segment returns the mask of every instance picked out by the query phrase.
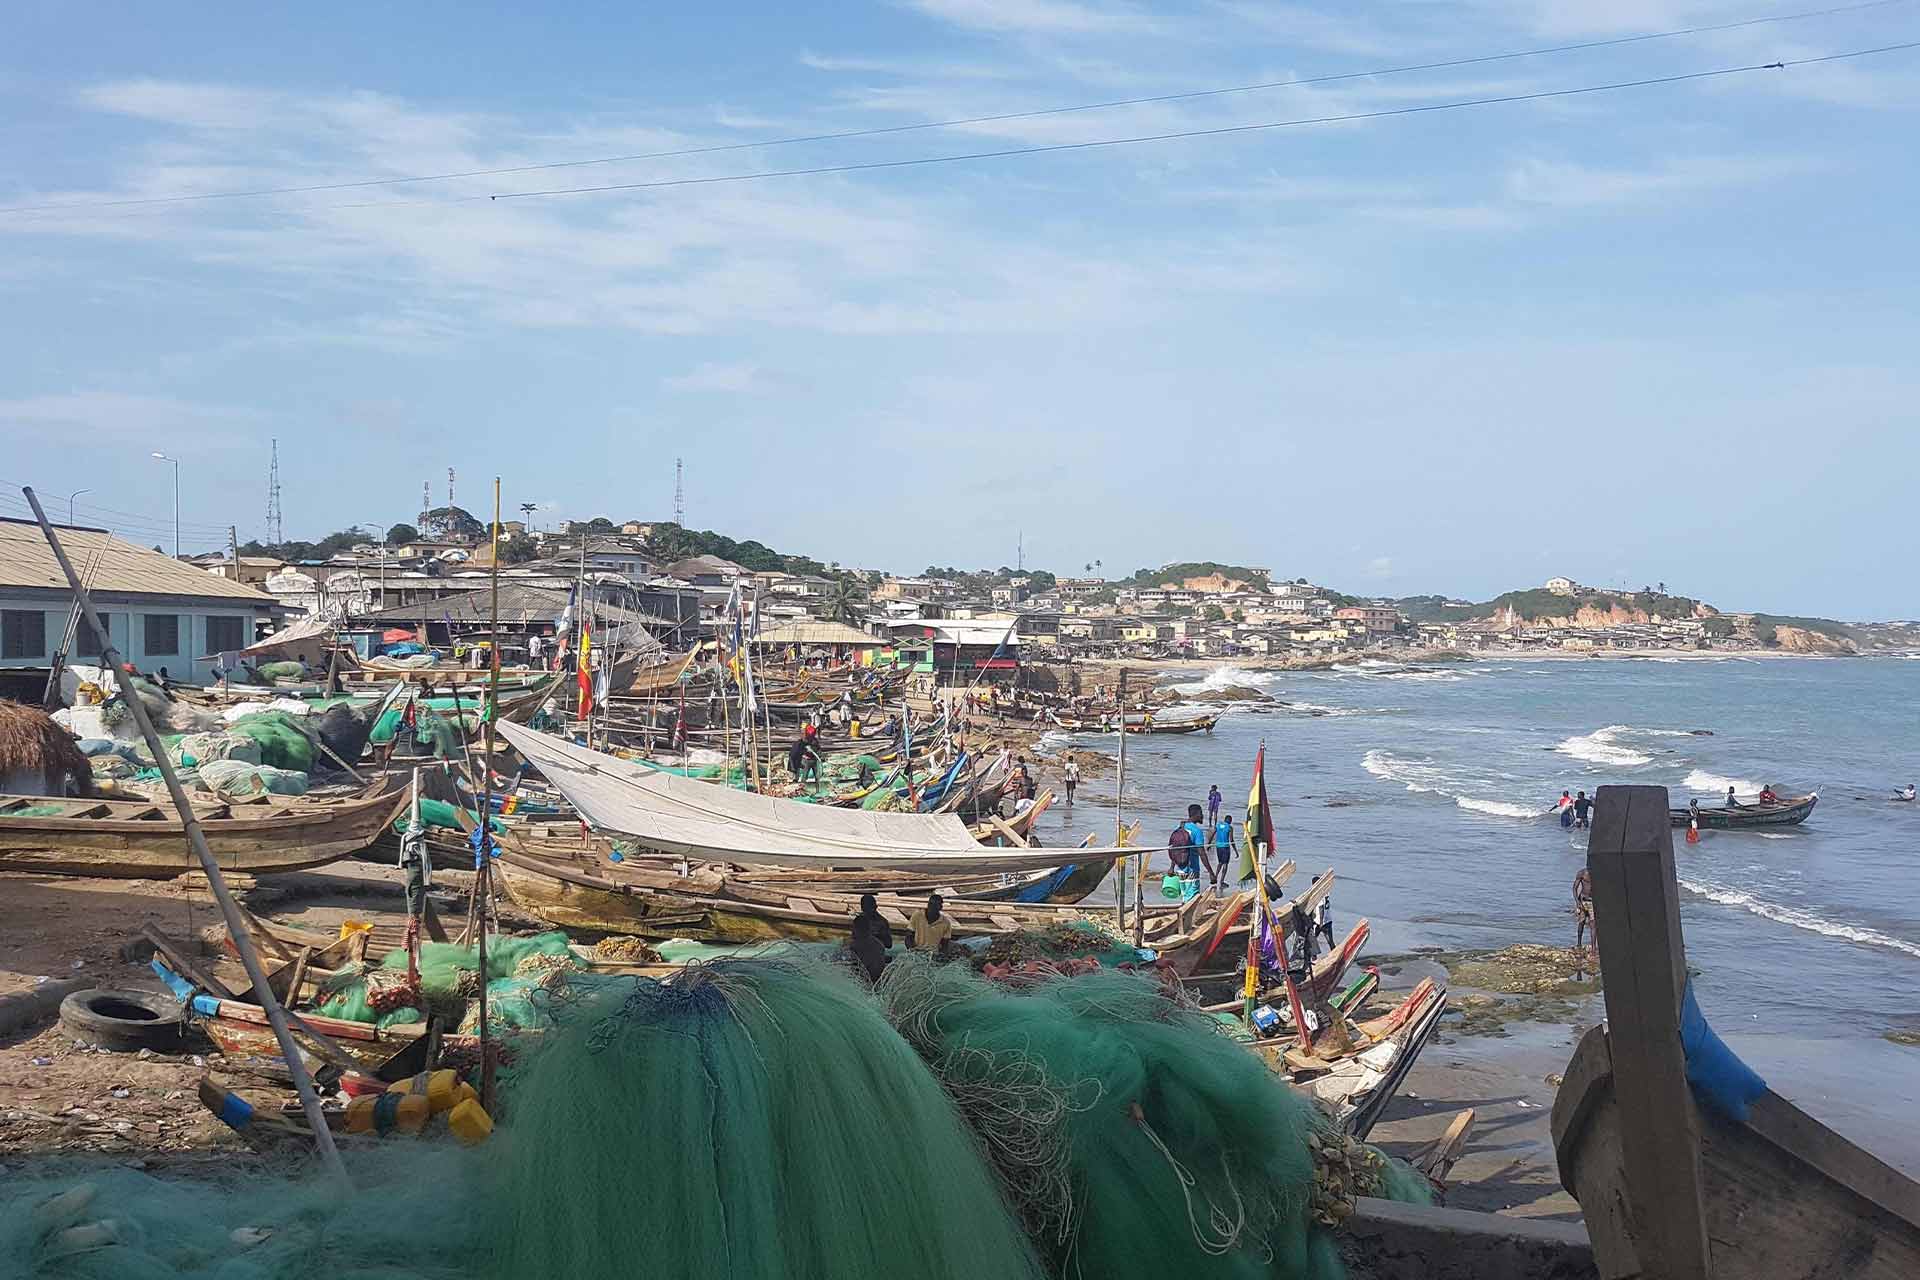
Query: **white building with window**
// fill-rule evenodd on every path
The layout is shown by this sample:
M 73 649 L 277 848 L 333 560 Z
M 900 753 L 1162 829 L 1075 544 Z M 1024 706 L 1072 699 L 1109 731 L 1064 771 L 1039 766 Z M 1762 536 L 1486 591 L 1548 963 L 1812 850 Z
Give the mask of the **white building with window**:
M 273 598 L 254 587 L 210 574 L 192 565 L 121 540 L 102 529 L 55 526 L 62 545 L 108 625 L 113 646 L 142 671 L 155 672 L 164 666 L 172 679 L 196 682 L 209 681 L 216 655 L 252 644 L 258 619 L 264 616 Z M 0 667 L 46 667 L 61 647 L 73 606 L 73 594 L 38 526 L 30 521 L 0 518 Z M 75 660 L 97 659 L 103 646 L 83 619 L 68 654 Z

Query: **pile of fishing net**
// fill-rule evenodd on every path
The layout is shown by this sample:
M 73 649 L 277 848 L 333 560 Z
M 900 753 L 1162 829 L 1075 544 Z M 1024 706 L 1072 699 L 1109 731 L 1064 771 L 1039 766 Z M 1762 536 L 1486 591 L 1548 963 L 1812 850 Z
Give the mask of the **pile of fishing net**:
M 0 1255 L 26 1277 L 255 1280 L 324 1274 L 334 1280 L 658 1276 L 702 1280 L 821 1280 L 906 1273 L 932 1280 L 1032 1280 L 1155 1274 L 1329 1280 L 1339 1275 L 1326 1194 L 1329 1143 L 1346 1153 L 1341 1179 L 1368 1165 L 1260 1064 L 1141 979 L 1104 973 L 1010 995 L 960 967 L 896 961 L 877 994 L 843 971 L 791 954 L 697 965 L 669 982 L 578 973 L 548 1001 L 548 1026 L 501 1076 L 500 1124 L 486 1148 L 346 1141 L 349 1183 L 257 1166 L 171 1182 L 116 1166 L 0 1178 Z M 1384 1170 L 1384 1191 L 1412 1194 L 1401 1173 Z
M 421 1023 L 431 1011 L 465 1032 L 477 1030 L 477 999 L 481 986 L 478 949 L 451 943 L 428 943 L 421 943 L 418 984 L 409 981 L 406 950 L 397 947 L 374 965 L 335 974 L 316 1008 L 320 1015 L 387 1026 Z M 565 932 L 557 931 L 523 937 L 497 936 L 489 939 L 486 960 L 490 1020 L 510 1031 L 545 1026 L 544 995 L 564 985 L 567 975 L 583 968 L 572 957 Z
M 313 732 L 306 723 L 307 718 L 277 711 L 265 711 L 241 717 L 229 726 L 228 734 L 251 741 L 258 748 L 257 762 L 283 769 L 305 773 L 312 772 L 316 755 Z
M 1348 1152 L 1350 1144 L 1311 1102 L 1282 1086 L 1260 1059 L 1216 1032 L 1211 1019 L 1142 976 L 1102 971 L 1012 991 L 959 967 L 908 954 L 889 964 L 876 988 L 888 1018 L 921 1055 L 973 1127 L 1052 1275 L 1169 1275 L 1192 1277 L 1281 1276 L 1333 1280 L 1343 1273 L 1333 1238 L 1320 1227 L 1345 1215 L 1355 1194 L 1425 1201 L 1429 1195 L 1420 1176 L 1375 1154 L 1342 1165 L 1345 1177 L 1328 1176 L 1322 1152 Z
M 986 947 L 974 953 L 973 960 L 976 967 L 990 976 L 1031 964 L 1065 964 L 1069 962 L 1091 960 L 1104 967 L 1114 968 L 1139 964 L 1143 957 L 1139 950 L 1092 921 L 1075 920 L 1047 926 L 1043 929 L 1024 929 L 996 936 Z
M 306 773 L 262 764 L 253 764 L 237 759 L 217 759 L 198 764 L 194 771 L 201 787 L 225 799 L 238 800 L 261 794 L 292 796 L 306 795 L 311 781 Z

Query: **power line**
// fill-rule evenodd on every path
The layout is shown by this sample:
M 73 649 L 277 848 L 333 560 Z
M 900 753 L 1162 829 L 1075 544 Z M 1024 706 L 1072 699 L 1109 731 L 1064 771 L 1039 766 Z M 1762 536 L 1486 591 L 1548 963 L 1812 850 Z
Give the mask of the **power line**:
M 417 175 L 153 197 L 0 206 L 0 215 L 173 204 L 315 193 L 436 182 L 710 154 L 945 129 L 1240 94 L 1421 72 L 1462 68 L 1512 60 L 1666 40 L 1774 24 L 1822 18 L 1912 3 L 1908 0 L 1861 0 L 1850 4 L 1661 31 L 1364 70 L 966 117 L 639 153 Z
M 1520 103 L 1726 77 L 1765 70 L 1778 70 L 1920 48 L 1920 40 L 1801 59 L 1755 64 L 1555 90 L 1464 99 L 1386 109 L 1238 125 L 923 157 L 639 182 L 500 193 L 489 198 L 495 200 L 656 189 L 742 182 L 774 178 L 883 170 L 1125 146 L 1157 142 L 1251 133 L 1285 128 L 1371 120 L 1494 105 Z

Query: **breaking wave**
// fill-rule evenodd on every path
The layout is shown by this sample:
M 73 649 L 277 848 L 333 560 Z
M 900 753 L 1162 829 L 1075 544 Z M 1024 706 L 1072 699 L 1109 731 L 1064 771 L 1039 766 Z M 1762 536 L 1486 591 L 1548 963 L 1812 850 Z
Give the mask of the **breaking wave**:
M 1695 793 L 1723 795 L 1731 787 L 1739 794 L 1756 794 L 1760 788 L 1758 784 L 1748 780 L 1718 775 L 1702 769 L 1694 769 L 1687 774 L 1680 784 L 1683 789 Z
M 1464 784 L 1446 769 L 1430 761 L 1407 758 L 1385 750 L 1375 749 L 1367 752 L 1361 759 L 1362 768 L 1376 777 L 1400 784 L 1412 792 L 1443 795 L 1463 809 L 1493 816 L 1532 819 L 1542 816 L 1547 805 L 1529 806 L 1508 801 L 1470 795 L 1459 789 Z
M 1741 891 L 1681 878 L 1679 883 L 1689 891 L 1718 904 L 1740 908 L 1767 919 L 1821 935 L 1896 950 L 1920 959 L 1920 945 L 1867 926 L 1853 925 L 1829 920 L 1805 909 L 1785 906 L 1760 899 Z
M 1651 763 L 1652 756 L 1619 743 L 1619 736 L 1632 732 L 1631 726 L 1613 725 L 1596 730 L 1589 734 L 1568 738 L 1557 745 L 1554 750 L 1587 763 L 1617 768 L 1635 768 Z
M 1238 687 L 1258 687 L 1271 678 L 1271 673 L 1251 670 L 1229 665 L 1224 665 L 1213 669 L 1199 680 L 1173 684 L 1169 687 L 1184 694 L 1202 694 Z

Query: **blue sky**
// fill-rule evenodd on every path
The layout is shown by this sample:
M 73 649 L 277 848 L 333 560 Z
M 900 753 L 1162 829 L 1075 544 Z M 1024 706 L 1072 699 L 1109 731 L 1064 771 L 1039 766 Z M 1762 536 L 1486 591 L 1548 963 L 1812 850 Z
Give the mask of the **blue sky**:
M 411 518 L 424 480 L 478 511 L 496 473 L 508 504 L 552 503 L 539 517 L 665 517 L 683 456 L 689 523 L 850 564 L 1011 564 L 1022 533 L 1030 564 L 1120 571 L 1176 559 L 1238 560 L 1364 592 L 1489 594 L 1559 573 L 1599 583 L 1659 581 L 1726 606 L 1859 617 L 1914 616 L 1912 486 L 1920 468 L 1915 132 L 1920 123 L 1920 51 L 1611 93 L 974 163 L 493 202 L 492 193 L 878 161 L 1428 105 L 1791 59 L 1920 39 L 1920 5 L 1416 73 L 858 139 L 265 198 L 107 206 L 104 202 L 345 182 L 732 144 L 1447 60 L 1819 7 L 1687 0 L 1414 0 L 1384 4 L 959 0 L 707 6 L 457 4 L 173 7 L 18 0 L 0 13 L 0 206 L 0 262 L 0 481 L 33 483 L 148 542 L 170 542 L 169 472 L 148 451 L 179 454 L 187 529 L 262 533 L 268 439 L 279 437 L 288 534 Z

